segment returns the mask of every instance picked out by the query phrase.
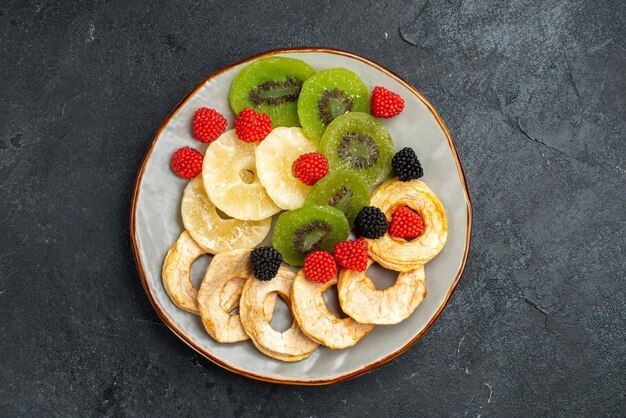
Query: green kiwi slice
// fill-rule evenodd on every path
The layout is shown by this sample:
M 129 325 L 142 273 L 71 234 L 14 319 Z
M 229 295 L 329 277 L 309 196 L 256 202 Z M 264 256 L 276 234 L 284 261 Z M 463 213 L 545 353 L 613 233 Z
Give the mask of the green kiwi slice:
M 369 186 L 377 183 L 389 175 L 392 169 L 391 161 L 394 153 L 394 146 L 390 135 L 384 125 L 376 118 L 368 114 L 356 112 L 351 112 L 336 118 L 327 128 L 321 141 L 320 150 L 328 159 L 331 170 L 347 169 L 359 174 Z
M 343 212 L 330 206 L 306 205 L 298 209 L 282 213 L 278 218 L 274 228 L 272 239 L 272 244 L 281 254 L 286 263 L 296 266 L 302 266 L 306 255 L 317 250 L 322 250 L 332 252 L 336 243 L 346 240 L 350 232 L 349 224 Z
M 240 71 L 234 78 L 230 93 L 230 105 L 236 115 L 246 107 L 268 115 L 272 121 L 273 127 L 284 126 L 300 126 L 297 110 L 297 103 L 303 82 L 313 75 L 315 71 L 312 67 L 303 61 L 298 59 L 282 57 L 269 57 L 255 61 Z
M 327 175 L 316 183 L 309 193 L 304 204 L 328 205 L 343 211 L 348 220 L 351 230 L 354 225 L 354 220 L 361 209 L 370 204 L 370 195 L 368 186 L 365 182 L 358 174 L 348 170 L 338 170 Z
M 301 125 L 306 135 L 311 139 L 320 140 L 327 126 L 338 116 L 348 112 L 370 112 L 370 92 L 361 79 L 352 71 L 342 68 L 333 68 L 318 72 L 304 83 L 298 101 L 298 113 Z

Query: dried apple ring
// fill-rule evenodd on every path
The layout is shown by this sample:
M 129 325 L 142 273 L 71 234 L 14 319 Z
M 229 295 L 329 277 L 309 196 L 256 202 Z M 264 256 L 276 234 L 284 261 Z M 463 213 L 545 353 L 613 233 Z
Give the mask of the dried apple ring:
M 218 342 L 229 343 L 246 340 L 249 338 L 243 328 L 239 314 L 231 314 L 230 312 L 239 306 L 241 293 L 247 280 L 253 279 L 249 261 L 251 250 L 240 249 L 216 254 L 206 272 L 198 293 L 199 312 L 204 326 L 210 336 Z M 271 318 L 276 300 L 275 296 L 265 299 L 264 315 Z
M 381 290 L 376 289 L 374 283 L 367 277 L 366 273 L 347 269 L 341 269 L 337 286 L 340 304 L 343 311 L 358 322 L 365 324 L 397 324 L 412 314 L 426 295 L 424 266 L 407 272 L 399 273 L 395 284 L 388 288 Z M 368 268 L 374 260 L 368 259 Z
M 167 294 L 175 305 L 184 310 L 197 315 L 199 314 L 197 301 L 198 295 L 198 289 L 195 288 L 191 280 L 190 275 L 191 266 L 195 260 L 206 253 L 192 238 L 189 233 L 185 230 L 181 234 L 177 240 L 168 251 L 165 258 L 162 270 L 162 281 Z
M 324 283 L 316 283 L 307 279 L 303 268 L 296 275 L 292 289 L 292 306 L 294 315 L 303 332 L 313 340 L 332 349 L 342 349 L 352 346 L 365 336 L 373 329 L 373 325 L 360 324 L 352 318 L 338 318 L 328 309 L 323 294 L 326 290 L 337 283 L 337 276 Z
M 446 243 L 448 230 L 445 212 L 441 203 L 437 197 L 424 182 L 416 179 L 405 183 L 395 178 L 384 183 L 374 190 L 371 199 L 371 204 L 380 208 L 390 220 L 396 208 L 405 206 L 419 213 L 423 220 L 425 228 L 423 233 L 417 238 L 410 240 L 394 237 L 387 233 L 379 239 L 366 239 L 370 257 L 387 269 L 403 272 L 414 270 L 419 268 L 435 257 L 442 249 Z
M 309 338 L 300 328 L 295 319 L 290 328 L 283 332 L 278 332 L 272 328 L 264 314 L 265 310 L 265 302 L 268 297 L 278 294 L 291 308 L 291 289 L 294 281 L 295 273 L 286 268 L 281 266 L 277 274 L 272 280 L 264 281 L 253 279 L 246 282 L 241 296 L 240 305 L 241 321 L 245 330 L 259 350 L 272 358 L 288 362 L 299 361 L 309 357 L 319 345 Z

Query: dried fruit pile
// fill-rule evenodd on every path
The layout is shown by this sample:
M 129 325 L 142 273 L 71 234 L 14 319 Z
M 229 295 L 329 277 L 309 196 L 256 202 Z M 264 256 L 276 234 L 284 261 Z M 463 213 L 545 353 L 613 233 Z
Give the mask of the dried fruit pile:
M 196 140 L 209 144 L 204 156 L 192 147 L 182 147 L 172 155 L 171 168 L 180 178 L 191 179 L 183 193 L 181 212 L 185 230 L 166 256 L 163 269 L 164 287 L 175 305 L 200 316 L 208 333 L 219 342 L 235 342 L 250 338 L 260 351 L 282 361 L 304 360 L 321 344 L 337 349 L 354 345 L 376 325 L 396 323 L 411 315 L 425 295 L 424 264 L 440 252 L 447 238 L 447 221 L 440 201 L 420 179 L 424 172 L 414 150 L 407 147 L 394 154 L 393 139 L 379 118 L 397 117 L 404 109 L 403 97 L 378 85 L 371 92 L 357 74 L 341 67 L 316 71 L 300 59 L 272 57 L 254 61 L 236 75 L 230 91 L 230 105 L 235 114 L 234 129 L 227 130 L 227 118 L 213 109 L 202 107 L 196 111 L 190 128 Z M 277 295 L 287 301 L 296 319 L 290 329 L 280 334 L 269 326 Z M 396 285 L 378 291 L 365 272 L 374 261 L 399 273 Z M 206 253 L 215 255 L 198 290 L 188 277 L 192 261 Z M 328 309 L 321 293 L 334 284 L 338 287 L 339 301 L 348 318 L 336 318 Z M 273 215 L 278 214 L 269 245 L 258 247 L 270 233 Z M 297 275 L 283 265 L 304 266 Z M 393 172 L 397 176 L 369 192 Z M 351 231 L 359 237 L 350 241 Z M 238 306 L 239 314 L 230 314 Z

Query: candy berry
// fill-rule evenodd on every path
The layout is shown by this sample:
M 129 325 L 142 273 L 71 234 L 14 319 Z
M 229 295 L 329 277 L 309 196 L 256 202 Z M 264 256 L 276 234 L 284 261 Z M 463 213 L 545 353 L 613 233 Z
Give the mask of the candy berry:
M 324 283 L 332 279 L 337 272 L 337 266 L 335 260 L 331 254 L 325 251 L 315 251 L 306 256 L 304 263 L 304 271 L 308 280 L 319 283 Z
M 382 237 L 388 231 L 388 222 L 386 216 L 379 208 L 372 206 L 364 206 L 355 219 L 354 223 L 356 231 L 359 235 L 366 238 L 375 239 Z
M 186 179 L 190 179 L 198 175 L 202 170 L 203 156 L 199 151 L 187 146 L 177 150 L 173 155 L 171 161 L 171 167 L 177 176 Z
M 263 281 L 268 281 L 275 277 L 283 260 L 281 255 L 275 248 L 268 246 L 260 247 L 253 250 L 250 257 L 253 273 L 256 278 Z
M 401 113 L 404 107 L 404 101 L 402 97 L 396 93 L 390 91 L 383 87 L 378 86 L 374 88 L 371 99 L 371 112 L 373 116 L 380 118 L 391 118 Z
M 396 175 L 397 175 L 400 180 L 404 182 L 420 178 L 424 175 L 422 167 L 418 158 L 414 150 L 408 147 L 406 147 L 396 153 L 392 159 L 392 166 Z
M 424 224 L 423 220 L 419 214 L 404 206 L 398 208 L 394 211 L 389 229 L 389 233 L 393 236 L 401 238 L 415 238 L 422 234 L 424 230 Z
M 362 237 L 354 241 L 350 240 L 338 243 L 334 246 L 334 253 L 335 259 L 340 266 L 349 269 L 363 272 L 367 270 L 368 255 L 367 250 L 367 243 Z
M 323 155 L 315 152 L 301 155 L 297 158 L 293 165 L 294 175 L 305 184 L 311 186 L 313 185 L 327 174 L 329 167 L 328 159 Z
M 252 109 L 246 108 L 241 111 L 235 120 L 235 128 L 237 136 L 244 142 L 256 142 L 261 141 L 272 131 L 272 122 L 268 115 L 259 113 Z
M 209 143 L 215 140 L 226 130 L 227 122 L 223 115 L 213 109 L 202 107 L 194 113 L 192 131 L 195 138 L 204 143 Z

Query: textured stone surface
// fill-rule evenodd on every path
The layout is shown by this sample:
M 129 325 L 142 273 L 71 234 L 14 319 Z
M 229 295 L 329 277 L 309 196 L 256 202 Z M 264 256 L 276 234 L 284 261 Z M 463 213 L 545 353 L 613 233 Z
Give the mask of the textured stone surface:
M 427 1 L 307 2 L 267 1 L 252 7 L 242 2 L 115 1 L 3 1 L 0 5 L 0 331 L 0 406 L 3 416 L 44 416 L 129 415 L 152 416 L 253 416 L 259 414 L 286 416 L 365 415 L 416 416 L 623 416 L 626 412 L 625 206 L 626 150 L 625 6 L 623 1 Z M 474 206 L 474 234 L 466 272 L 450 304 L 432 330 L 405 355 L 372 373 L 335 386 L 316 388 L 280 386 L 254 381 L 229 373 L 194 354 L 157 319 L 139 283 L 129 244 L 128 213 L 135 174 L 156 128 L 181 97 L 208 74 L 246 56 L 279 47 L 317 45 L 346 49 L 378 61 L 410 81 L 432 101 L 450 127 L 465 167 Z

